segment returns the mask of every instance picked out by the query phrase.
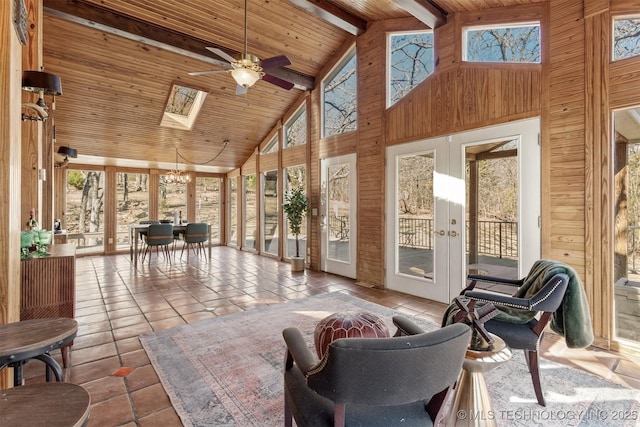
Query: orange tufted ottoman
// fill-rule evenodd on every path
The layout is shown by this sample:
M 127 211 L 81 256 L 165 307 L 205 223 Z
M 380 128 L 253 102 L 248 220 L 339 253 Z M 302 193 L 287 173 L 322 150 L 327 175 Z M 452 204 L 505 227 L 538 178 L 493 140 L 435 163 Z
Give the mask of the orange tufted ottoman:
M 353 314 L 335 313 L 323 319 L 317 324 L 314 334 L 314 344 L 319 358 L 322 358 L 329 344 L 333 341 L 340 338 L 381 338 L 390 336 L 388 328 L 381 318 L 371 313 L 363 312 Z

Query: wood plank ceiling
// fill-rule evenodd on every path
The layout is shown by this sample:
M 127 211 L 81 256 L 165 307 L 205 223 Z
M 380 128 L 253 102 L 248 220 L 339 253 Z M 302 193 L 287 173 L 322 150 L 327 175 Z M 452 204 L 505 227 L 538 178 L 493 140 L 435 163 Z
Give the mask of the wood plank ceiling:
M 218 157 L 204 166 L 189 165 L 185 168 L 214 172 L 226 172 L 242 165 L 287 111 L 295 105 L 303 91 L 295 88 L 288 91 L 260 80 L 243 95 L 235 95 L 236 84 L 228 73 L 203 76 L 188 76 L 189 71 L 219 69 L 220 59 L 206 50 L 203 46 L 216 46 L 231 54 L 244 51 L 244 0 L 44 0 L 43 61 L 46 71 L 62 77 L 63 95 L 57 98 L 55 116 L 57 144 L 76 148 L 80 156 L 71 162 L 164 168 L 173 167 L 176 147 L 182 156 L 196 164 Z M 280 72 L 304 86 L 313 86 L 315 77 L 353 35 L 366 29 L 367 22 L 411 16 L 390 0 L 248 0 L 247 15 L 248 52 L 262 58 L 285 54 L 293 64 Z M 192 130 L 177 130 L 158 126 L 173 83 L 207 91 L 208 95 Z M 527 3 L 531 0 L 436 0 L 437 6 L 445 13 Z M 222 151 L 224 139 L 230 142 Z M 167 44 L 181 49 L 166 49 Z

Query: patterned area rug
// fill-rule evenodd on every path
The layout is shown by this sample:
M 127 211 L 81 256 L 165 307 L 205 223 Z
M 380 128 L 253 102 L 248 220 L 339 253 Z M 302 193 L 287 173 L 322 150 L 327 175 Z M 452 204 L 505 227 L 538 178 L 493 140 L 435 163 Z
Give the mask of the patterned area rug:
M 296 326 L 305 334 L 308 344 L 313 348 L 313 331 L 318 321 L 335 312 L 351 313 L 365 311 L 377 314 L 386 320 L 391 334 L 396 333 L 390 318 L 397 313 L 390 309 L 341 293 L 332 293 L 229 315 L 142 336 L 141 341 L 175 409 L 185 426 L 283 426 L 283 387 L 282 376 L 285 348 L 281 333 L 286 327 Z M 494 410 L 489 415 L 500 426 L 640 426 L 640 391 L 625 388 L 585 372 L 541 359 L 541 373 L 547 408 L 538 407 L 523 356 L 518 350 L 511 361 L 492 370 L 486 375 Z M 413 319 L 428 331 L 439 327 L 420 319 Z M 461 414 L 462 418 L 478 414 Z

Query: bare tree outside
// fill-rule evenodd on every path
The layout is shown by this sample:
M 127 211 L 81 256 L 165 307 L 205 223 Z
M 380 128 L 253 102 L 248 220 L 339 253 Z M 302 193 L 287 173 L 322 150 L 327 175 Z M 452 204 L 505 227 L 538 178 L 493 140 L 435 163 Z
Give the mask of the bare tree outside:
M 640 18 L 634 18 L 632 19 L 618 19 L 614 20 L 613 31 L 614 42 L 613 49 L 613 56 L 614 60 L 622 59 L 640 55 Z
M 323 111 L 324 117 L 323 136 L 326 137 L 352 131 L 356 129 L 357 96 L 356 57 L 355 53 L 333 74 L 332 74 L 324 84 L 323 95 L 324 93 Z
M 485 28 L 470 28 L 465 31 L 466 39 L 466 60 L 474 62 L 510 62 L 515 63 L 540 63 L 541 58 L 540 41 L 540 24 L 531 25 Z
M 306 144 L 307 140 L 307 131 L 306 108 L 303 106 L 292 118 L 285 126 L 285 136 L 284 147 L 291 147 Z
M 403 33 L 394 33 L 389 36 L 389 66 L 390 70 L 389 79 L 389 105 L 392 105 L 407 94 L 416 86 L 434 72 L 434 40 L 432 31 L 421 31 L 423 32 Z
M 94 248 L 99 251 L 103 245 L 104 233 L 101 223 L 104 212 L 104 175 L 103 171 L 79 170 L 68 170 L 67 175 L 67 195 L 66 216 L 65 220 L 70 242 L 77 244 L 80 253 L 86 248 L 90 251 Z

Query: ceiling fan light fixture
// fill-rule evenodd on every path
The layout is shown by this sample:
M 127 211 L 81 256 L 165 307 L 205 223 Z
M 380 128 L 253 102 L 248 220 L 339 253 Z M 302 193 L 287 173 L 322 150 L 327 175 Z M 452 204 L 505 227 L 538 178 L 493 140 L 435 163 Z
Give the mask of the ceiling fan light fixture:
M 248 88 L 252 86 L 262 77 L 260 72 L 250 68 L 236 68 L 230 72 L 237 84 L 245 88 Z

